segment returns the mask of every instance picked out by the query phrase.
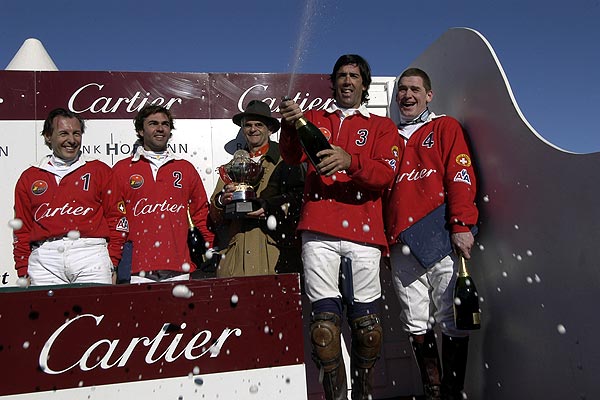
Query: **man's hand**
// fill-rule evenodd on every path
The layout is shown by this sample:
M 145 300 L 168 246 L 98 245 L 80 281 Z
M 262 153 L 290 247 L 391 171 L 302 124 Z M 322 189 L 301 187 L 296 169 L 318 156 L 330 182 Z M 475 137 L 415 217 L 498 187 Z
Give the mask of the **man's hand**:
M 249 212 L 246 214 L 248 217 L 252 217 L 261 218 L 266 217 L 266 214 L 264 209 L 262 208 L 258 208 L 260 209 Z
M 317 155 L 322 161 L 316 166 L 320 173 L 326 176 L 330 176 L 339 171 L 346 170 L 351 166 L 352 156 L 339 146 L 332 145 L 332 149 L 321 150 Z
M 233 197 L 233 193 L 235 190 L 235 185 L 233 184 L 226 184 L 216 200 L 218 204 L 219 202 L 221 206 L 222 206 L 226 205 L 232 202 Z
M 451 240 L 456 253 L 460 255 L 462 254 L 465 259 L 470 259 L 470 255 L 472 247 L 474 243 L 474 238 L 473 234 L 469 231 L 470 232 L 459 232 L 451 234 Z
M 31 279 L 28 274 L 18 278 L 17 281 L 18 286 L 23 287 L 27 287 L 31 286 Z
M 250 217 L 262 218 L 266 218 L 266 211 L 268 207 L 267 201 L 261 198 L 258 198 L 253 201 L 260 206 L 260 208 L 256 210 L 247 213 L 246 215 Z
M 292 125 L 294 124 L 296 120 L 297 120 L 303 116 L 303 114 L 300 108 L 294 101 L 290 100 L 283 100 L 279 106 L 280 112 L 282 116 L 282 121 Z

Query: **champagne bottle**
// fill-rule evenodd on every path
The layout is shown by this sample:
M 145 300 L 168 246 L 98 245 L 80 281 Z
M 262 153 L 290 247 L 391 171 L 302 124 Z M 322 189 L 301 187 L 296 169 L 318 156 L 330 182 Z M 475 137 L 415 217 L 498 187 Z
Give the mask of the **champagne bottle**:
M 187 242 L 192 262 L 198 267 L 202 264 L 204 260 L 203 257 L 205 253 L 205 241 L 202 234 L 199 230 L 194 224 L 191 217 L 190 212 L 188 207 L 187 214 L 188 222 L 189 226 Z
M 460 263 L 458 275 L 454 290 L 454 313 L 456 328 L 464 330 L 472 330 L 480 328 L 480 312 L 478 295 L 476 287 L 474 282 L 467 270 L 465 258 L 460 254 Z
M 320 158 L 316 155 L 319 151 L 332 148 L 330 144 L 321 131 L 312 123 L 304 117 L 302 117 L 295 121 L 295 128 L 298 134 L 300 142 L 308 158 L 315 168 L 320 162 Z

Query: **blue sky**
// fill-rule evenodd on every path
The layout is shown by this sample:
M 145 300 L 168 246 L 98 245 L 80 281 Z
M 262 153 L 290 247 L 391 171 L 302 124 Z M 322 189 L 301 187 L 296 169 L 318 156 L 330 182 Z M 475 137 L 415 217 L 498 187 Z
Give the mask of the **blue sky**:
M 75 0 L 34 1 L 3 0 L 0 29 L 0 68 L 5 68 L 26 38 L 33 37 L 40 39 L 60 70 L 166 71 L 179 72 L 279 72 L 328 73 L 338 56 L 345 53 L 357 53 L 369 60 L 375 76 L 395 76 L 451 27 L 470 27 L 482 33 L 492 45 L 505 71 L 522 112 L 533 127 L 549 141 L 564 149 L 583 153 L 600 151 L 600 134 L 594 117 L 600 110 L 600 0 L 545 1 L 459 0 L 433 0 L 428 2 L 333 0 L 313 0 L 211 1 L 193 0 L 147 1 L 109 0 L 98 2 Z

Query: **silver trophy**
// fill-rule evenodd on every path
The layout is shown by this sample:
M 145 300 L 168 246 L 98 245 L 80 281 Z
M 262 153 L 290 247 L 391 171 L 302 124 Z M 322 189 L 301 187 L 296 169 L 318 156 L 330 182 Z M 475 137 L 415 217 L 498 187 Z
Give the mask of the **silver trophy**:
M 260 179 L 263 173 L 263 167 L 258 163 L 251 159 L 249 153 L 245 150 L 237 150 L 234 154 L 232 160 L 226 164 L 219 167 L 218 169 L 221 179 L 227 184 L 234 184 L 235 188 L 231 203 L 225 205 L 225 214 L 226 218 L 237 218 L 244 217 L 247 213 L 258 209 L 256 201 L 257 197 L 254 187 Z

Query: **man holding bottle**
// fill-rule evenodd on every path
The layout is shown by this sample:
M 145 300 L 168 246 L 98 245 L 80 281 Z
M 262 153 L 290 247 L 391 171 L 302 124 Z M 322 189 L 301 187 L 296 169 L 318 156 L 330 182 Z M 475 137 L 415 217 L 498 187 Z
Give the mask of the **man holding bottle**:
M 147 105 L 138 112 L 134 124 L 138 139 L 132 156 L 118 162 L 113 168 L 120 196 L 125 200 L 129 227 L 129 239 L 133 245 L 131 260 L 131 283 L 138 283 L 181 280 L 187 280 L 197 266 L 190 260 L 190 251 L 187 244 L 188 226 L 188 211 L 194 224 L 201 232 L 207 248 L 212 245 L 214 236 L 207 228 L 208 208 L 208 201 L 202 181 L 196 169 L 189 161 L 178 158 L 169 151 L 167 144 L 171 137 L 174 126 L 173 118 L 170 111 L 164 107 L 156 105 Z
M 385 199 L 385 220 L 390 249 L 393 280 L 402 309 L 401 320 L 404 330 L 409 333 L 415 355 L 421 374 L 426 399 L 463 399 L 463 390 L 467 359 L 468 331 L 457 329 L 454 321 L 453 304 L 453 289 L 456 281 L 460 255 L 469 260 L 474 238 L 471 229 L 477 222 L 478 211 L 474 203 L 476 191 L 476 180 L 472 160 L 463 129 L 454 118 L 429 112 L 428 105 L 433 97 L 430 79 L 425 72 L 417 68 L 409 68 L 398 77 L 396 102 L 400 112 L 399 132 L 404 143 L 399 170 L 395 182 Z M 407 251 L 405 244 L 400 241 L 400 233 L 441 206 L 446 208 L 446 221 L 449 228 L 450 239 L 455 252 L 446 256 L 429 268 L 423 267 L 415 255 Z M 441 369 L 433 324 L 440 323 L 442 334 L 442 365 Z
M 372 398 L 372 371 L 380 352 L 382 333 L 378 310 L 381 293 L 379 270 L 381 251 L 386 245 L 382 215 L 382 191 L 392 183 L 397 164 L 399 140 L 396 128 L 390 119 L 371 114 L 366 107 L 371 77 L 369 64 L 360 55 L 344 55 L 338 59 L 330 76 L 335 102 L 325 110 L 310 110 L 305 113 L 293 101 L 284 100 L 280 106 L 282 121 L 280 148 L 284 160 L 292 165 L 308 161 L 294 124 L 303 117 L 314 125 L 328 138 L 331 148 L 316 153 L 320 160 L 317 165 L 309 164 L 304 192 L 304 203 L 298 228 L 301 232 L 306 294 L 311 302 L 312 318 L 310 327 L 314 358 L 321 370 L 326 399 L 347 399 L 346 375 L 341 348 L 341 324 L 344 306 L 347 306 L 347 317 L 352 333 L 351 372 L 353 400 Z

